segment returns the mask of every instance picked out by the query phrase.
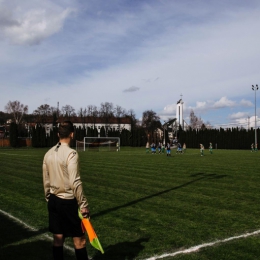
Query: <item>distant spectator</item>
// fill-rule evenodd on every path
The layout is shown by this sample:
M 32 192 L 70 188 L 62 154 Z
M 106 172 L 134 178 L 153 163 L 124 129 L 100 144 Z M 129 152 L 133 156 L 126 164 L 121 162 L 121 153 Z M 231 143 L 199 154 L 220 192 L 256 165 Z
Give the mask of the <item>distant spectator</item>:
M 183 143 L 183 153 L 187 152 L 186 151 L 186 143 Z
M 177 146 L 176 155 L 178 153 L 182 153 L 183 151 L 182 152 L 182 147 L 180 143 L 178 143 Z
M 211 141 L 209 144 L 209 149 L 211 155 L 213 152 L 213 147 Z
M 160 141 L 158 144 L 158 153 L 161 154 L 161 149 L 162 145 Z
M 167 156 L 171 156 L 171 148 L 170 143 L 167 143 L 166 148 L 166 150 Z
M 146 153 L 149 153 L 150 145 L 148 141 L 146 144 Z
M 201 156 L 204 156 L 204 145 L 202 144 L 200 144 L 200 150 Z

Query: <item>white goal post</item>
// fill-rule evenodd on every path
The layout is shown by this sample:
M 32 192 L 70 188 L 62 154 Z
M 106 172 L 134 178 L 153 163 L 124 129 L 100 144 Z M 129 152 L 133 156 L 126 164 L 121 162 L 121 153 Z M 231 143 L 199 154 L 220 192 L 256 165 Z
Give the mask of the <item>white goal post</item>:
M 119 151 L 120 149 L 120 138 L 118 137 L 84 137 L 83 141 L 76 141 L 76 150 L 79 151 Z

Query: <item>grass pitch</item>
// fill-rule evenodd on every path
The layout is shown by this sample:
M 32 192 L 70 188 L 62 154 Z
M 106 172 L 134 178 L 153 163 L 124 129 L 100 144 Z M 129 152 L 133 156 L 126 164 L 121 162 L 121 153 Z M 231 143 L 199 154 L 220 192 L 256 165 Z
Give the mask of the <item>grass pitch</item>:
M 164 154 L 145 154 L 145 148 L 126 148 L 122 147 L 120 152 L 80 152 L 80 167 L 84 190 L 89 202 L 91 213 L 91 220 L 105 252 L 103 256 L 88 244 L 87 248 L 90 255 L 99 260 L 107 259 L 112 260 L 146 259 L 156 255 L 169 254 L 165 259 L 191 260 L 234 259 L 259 259 L 260 253 L 260 239 L 259 235 L 229 241 L 200 249 L 197 253 L 179 254 L 173 257 L 171 253 L 195 246 L 228 238 L 255 231 L 260 229 L 260 208 L 259 204 L 260 198 L 259 186 L 260 176 L 259 152 L 228 150 L 214 150 L 212 155 L 206 150 L 202 158 L 198 149 L 188 149 L 185 154 L 176 154 L 172 149 L 172 156 L 168 157 Z M 47 206 L 44 199 L 42 183 L 42 160 L 47 149 L 0 149 L 0 210 L 4 211 L 34 228 L 34 230 L 17 223 L 7 215 L 0 214 L 0 259 L 16 259 L 18 254 L 20 259 L 51 259 L 51 240 L 47 228 Z M 66 250 L 66 260 L 75 259 L 72 251 Z M 70 239 L 66 240 L 67 245 L 72 246 Z

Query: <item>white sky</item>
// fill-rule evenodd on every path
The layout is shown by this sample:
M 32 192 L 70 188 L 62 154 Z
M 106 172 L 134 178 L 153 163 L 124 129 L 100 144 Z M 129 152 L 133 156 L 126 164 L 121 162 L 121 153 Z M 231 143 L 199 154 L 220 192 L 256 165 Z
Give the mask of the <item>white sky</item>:
M 74 107 L 77 111 L 90 105 L 100 106 L 101 102 L 110 102 L 127 110 L 131 109 L 135 111 L 137 118 L 141 118 L 143 111 L 152 109 L 164 120 L 175 117 L 176 103 L 183 94 L 185 116 L 187 123 L 190 110 L 194 109 L 195 114 L 216 127 L 223 125 L 247 127 L 249 118 L 250 126 L 254 126 L 255 102 L 255 95 L 251 88 L 252 84 L 260 84 L 259 75 L 260 54 L 259 50 L 260 42 L 260 1 L 256 0 L 181 0 L 54 0 L 0 0 L 0 111 L 4 111 L 5 106 L 9 100 L 18 100 L 29 107 L 29 114 L 43 104 L 54 106 L 59 102 L 60 108 L 68 104 Z M 260 117 L 260 92 L 256 92 L 257 116 Z

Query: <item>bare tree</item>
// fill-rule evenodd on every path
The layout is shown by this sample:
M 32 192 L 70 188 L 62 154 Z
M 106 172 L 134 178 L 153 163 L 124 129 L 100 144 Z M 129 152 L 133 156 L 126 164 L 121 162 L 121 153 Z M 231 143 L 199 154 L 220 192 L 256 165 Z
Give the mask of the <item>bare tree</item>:
M 52 115 L 56 114 L 57 117 L 58 112 L 58 108 L 51 106 L 50 109 L 50 111 Z
M 121 122 L 122 122 L 121 118 L 126 115 L 126 113 L 125 109 L 121 108 L 123 107 L 117 105 L 114 109 L 114 114 L 117 120 L 118 126 L 118 130 L 120 130 L 121 126 Z
M 213 128 L 210 122 L 208 121 L 206 121 L 205 125 L 207 129 L 212 129 Z
M 59 109 L 56 107 L 51 106 L 50 108 L 50 112 L 53 119 L 53 126 L 56 126 L 57 125 L 57 121 L 59 113 Z
M 114 116 L 114 112 L 113 114 L 114 107 L 112 103 L 106 102 L 105 103 L 101 103 L 100 112 L 100 116 L 104 119 L 106 131 L 108 131 L 108 130 L 110 126 L 112 116 L 113 118 Z
M 152 110 L 147 110 L 143 112 L 142 121 L 142 125 L 146 131 L 147 135 L 152 136 L 150 137 L 154 138 L 154 133 L 156 129 L 161 127 L 160 117 L 155 114 L 157 113 Z
M 136 115 L 133 109 L 131 109 L 127 112 L 126 113 L 126 117 L 130 117 L 131 121 L 131 129 L 134 129 L 136 126 L 137 122 Z
M 13 114 L 15 123 L 18 124 L 20 123 L 23 117 L 23 115 L 28 113 L 28 106 L 20 103 L 20 102 L 16 100 L 17 101 L 9 101 L 5 107 L 6 112 L 12 114 Z
M 84 109 L 81 107 L 78 112 L 78 117 L 80 117 L 82 122 L 82 125 L 85 129 L 85 122 L 87 114 L 87 110 L 85 107 Z
M 37 120 L 41 122 L 42 123 L 46 122 L 47 117 L 51 115 L 51 109 L 49 105 L 48 104 L 44 104 L 40 106 L 35 110 L 34 110 L 33 114 L 37 116 Z
M 75 110 L 72 106 L 68 105 L 66 105 L 62 107 L 62 113 L 64 117 L 68 117 L 68 118 L 72 116 L 73 116 L 77 115 L 75 114 Z
M 87 115 L 91 117 L 98 117 L 99 116 L 99 112 L 97 106 L 91 105 L 90 104 L 87 108 Z
M 191 108 L 190 115 L 190 127 L 193 129 L 200 129 L 202 126 L 203 124 L 205 128 L 205 125 L 203 121 L 200 117 L 197 117 L 192 109 Z
M 88 116 L 90 121 L 93 125 L 94 129 L 95 127 L 95 126 L 97 119 L 99 115 L 99 112 L 97 107 L 93 105 L 89 105 L 87 108 L 87 116 Z
M 106 103 L 101 103 L 100 112 L 100 116 L 106 118 L 113 117 L 114 115 L 113 111 L 114 109 L 113 103 L 105 102 Z
M 116 107 L 114 109 L 114 115 L 117 117 L 121 117 L 125 115 L 126 113 L 125 109 L 118 105 L 116 105 Z

